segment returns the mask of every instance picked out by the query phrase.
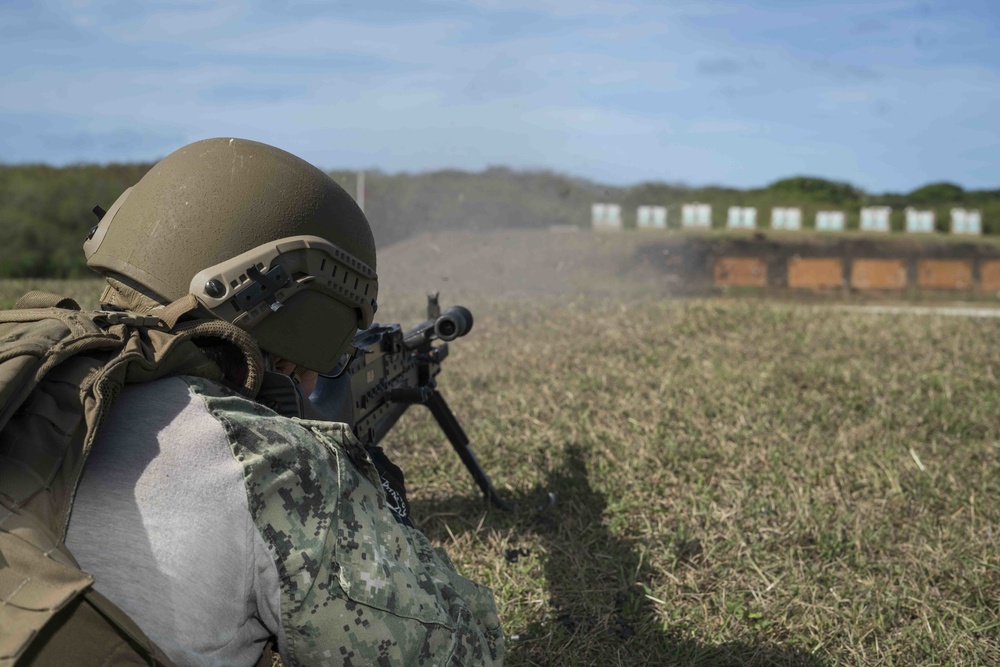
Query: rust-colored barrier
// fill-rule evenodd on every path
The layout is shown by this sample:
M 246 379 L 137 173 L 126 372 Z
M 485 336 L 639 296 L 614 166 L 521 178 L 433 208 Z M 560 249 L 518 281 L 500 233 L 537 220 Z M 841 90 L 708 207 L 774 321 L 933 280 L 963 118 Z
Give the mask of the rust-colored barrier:
M 716 260 L 714 266 L 714 284 L 719 287 L 763 287 L 767 285 L 767 268 L 763 259 L 748 257 L 723 257 Z
M 918 264 L 918 286 L 921 288 L 941 290 L 963 290 L 972 288 L 972 262 L 967 260 L 921 260 Z
M 843 270 L 843 260 L 839 258 L 805 258 L 793 257 L 788 260 L 787 275 L 788 286 L 792 288 L 821 289 L 839 288 L 844 285 Z
M 986 292 L 1000 292 L 1000 261 L 983 261 L 980 265 L 980 290 Z
M 835 257 L 815 258 L 795 257 L 787 259 L 787 287 L 795 289 L 837 289 L 845 286 L 844 259 Z M 847 281 L 852 288 L 860 290 L 904 290 L 907 286 L 907 259 L 856 259 L 852 261 Z M 940 290 L 968 290 L 973 288 L 973 260 L 949 259 L 922 259 L 917 262 L 917 287 L 921 289 Z M 714 286 L 719 287 L 767 287 L 767 261 L 758 257 L 720 257 L 715 260 L 713 268 Z M 978 288 L 983 292 L 1000 293 L 1000 260 L 980 260 Z
M 900 290 L 905 288 L 907 280 L 905 260 L 877 259 L 857 259 L 852 262 L 850 281 L 851 288 L 863 290 L 867 289 L 878 290 Z

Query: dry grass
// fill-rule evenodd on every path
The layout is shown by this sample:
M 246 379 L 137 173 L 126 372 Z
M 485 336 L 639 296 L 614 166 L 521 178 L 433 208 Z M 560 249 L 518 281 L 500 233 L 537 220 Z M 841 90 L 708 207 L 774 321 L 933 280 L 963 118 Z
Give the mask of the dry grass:
M 0 279 L 0 309 L 8 309 L 13 307 L 18 299 L 27 292 L 33 290 L 46 291 L 73 298 L 85 309 L 96 309 L 98 305 L 98 300 L 105 283 L 101 278 L 96 277 L 91 279 L 65 280 L 45 279 Z
M 499 488 L 522 506 L 515 515 L 485 509 L 466 473 L 427 413 L 412 409 L 385 443 L 405 470 L 420 527 L 447 548 L 463 573 L 494 588 L 507 635 L 509 665 L 1000 665 L 1000 410 L 1000 321 L 956 318 L 864 315 L 765 302 L 663 301 L 610 306 L 588 301 L 523 303 L 478 299 L 474 333 L 454 344 L 440 384 Z M 411 323 L 422 315 L 420 301 L 407 299 L 379 318 Z M 96 283 L 68 286 L 78 296 L 96 295 Z M 554 506 L 544 507 L 549 491 L 557 497 Z
M 491 312 L 479 311 L 475 333 L 454 346 L 441 384 L 497 484 L 524 508 L 514 516 L 484 510 L 466 474 L 426 414 L 412 410 L 388 443 L 405 468 L 422 528 L 450 551 L 462 572 L 495 588 L 509 641 L 509 664 L 858 665 L 1000 665 L 1000 561 L 997 554 L 1000 503 L 999 322 L 952 318 L 859 315 L 764 303 L 674 302 L 615 307 L 527 307 L 498 302 Z M 556 494 L 556 505 L 543 511 L 537 486 Z

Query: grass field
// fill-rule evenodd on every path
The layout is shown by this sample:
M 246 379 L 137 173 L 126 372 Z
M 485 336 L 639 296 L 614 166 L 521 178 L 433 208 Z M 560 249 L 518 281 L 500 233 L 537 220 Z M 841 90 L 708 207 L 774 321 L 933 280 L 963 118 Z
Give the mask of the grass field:
M 498 303 L 492 312 L 478 311 L 475 333 L 455 343 L 441 384 L 497 484 L 525 508 L 514 516 L 483 509 L 471 482 L 427 415 L 413 410 L 391 437 L 391 448 L 405 465 L 421 528 L 449 550 L 462 572 L 495 588 L 509 642 L 509 665 L 1000 665 L 1000 442 L 1000 353 L 997 320 L 853 314 L 764 302 L 669 301 L 617 307 L 532 307 Z M 555 506 L 539 511 L 544 497 L 537 486 L 557 495 Z
M 13 307 L 18 299 L 30 290 L 46 291 L 73 298 L 84 308 L 93 309 L 98 308 L 98 302 L 104 283 L 100 278 L 92 279 L 68 280 L 40 279 L 0 279 L 0 309 L 8 309 Z
M 703 300 L 637 301 L 633 303 L 478 300 L 473 334 L 454 343 L 440 384 L 497 486 L 522 507 L 515 515 L 485 509 L 466 472 L 426 411 L 412 409 L 385 443 L 405 471 L 419 526 L 448 550 L 462 573 L 495 589 L 508 643 L 508 665 L 999 665 L 1000 656 L 1000 320 L 863 314 L 757 300 L 730 302 Z M 378 319 L 411 323 L 422 315 L 415 299 Z M 91 299 L 93 282 L 57 288 Z M 0 290 L 0 303 L 10 305 L 24 284 Z

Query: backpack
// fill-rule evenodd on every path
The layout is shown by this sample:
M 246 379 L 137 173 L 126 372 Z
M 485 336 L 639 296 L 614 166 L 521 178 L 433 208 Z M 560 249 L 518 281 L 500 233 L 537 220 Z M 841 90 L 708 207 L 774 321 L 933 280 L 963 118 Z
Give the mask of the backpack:
M 194 308 L 193 298 L 170 305 L 157 317 L 125 312 L 82 312 L 74 300 L 42 292 L 28 292 L 12 310 L 0 312 L 0 667 L 35 665 L 172 665 L 127 615 L 93 589 L 94 578 L 82 571 L 64 543 L 75 492 L 94 438 L 117 395 L 126 383 L 150 381 L 172 375 L 195 375 L 224 383 L 222 371 L 194 341 L 235 346 L 245 359 L 248 372 L 240 393 L 253 398 L 260 387 L 264 364 L 258 347 L 248 333 L 222 320 L 177 321 Z M 269 650 L 258 664 L 270 664 Z

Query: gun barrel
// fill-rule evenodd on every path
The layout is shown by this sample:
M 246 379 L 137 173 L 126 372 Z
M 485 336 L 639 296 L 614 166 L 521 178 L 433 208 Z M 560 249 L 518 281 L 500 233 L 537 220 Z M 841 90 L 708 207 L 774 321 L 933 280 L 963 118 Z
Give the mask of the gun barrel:
M 467 334 L 471 329 L 473 325 L 473 316 L 469 310 L 461 306 L 452 306 L 439 316 L 435 322 L 434 329 L 435 333 L 439 339 L 446 341 L 450 341 Z
M 461 306 L 452 306 L 439 315 L 420 324 L 406 332 L 403 337 L 403 345 L 409 349 L 425 349 L 435 339 L 446 341 L 450 341 L 467 334 L 473 326 L 473 315 L 468 309 Z

